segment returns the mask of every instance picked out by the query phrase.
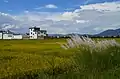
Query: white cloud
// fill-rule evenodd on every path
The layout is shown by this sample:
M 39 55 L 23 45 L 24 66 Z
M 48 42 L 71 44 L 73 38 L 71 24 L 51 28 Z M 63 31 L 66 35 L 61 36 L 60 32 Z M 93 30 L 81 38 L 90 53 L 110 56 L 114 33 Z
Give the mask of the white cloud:
M 18 27 L 13 24 L 2 24 L 1 27 L 3 27 L 4 30 L 7 30 L 12 28 L 16 28 Z
M 82 20 L 76 20 L 76 23 L 85 23 L 90 21 Z
M 45 5 L 45 8 L 58 8 L 56 5 L 52 4 L 47 4 L 49 5 Z
M 72 21 L 75 17 L 79 17 L 78 13 L 72 12 L 62 12 L 64 13 L 59 13 L 59 14 L 48 17 L 47 19 L 50 19 L 54 21 L 67 20 L 68 20 Z
M 7 10 L 11 12 L 13 10 Z
M 58 8 L 56 5 L 52 4 L 48 4 L 48 5 L 37 7 L 33 9 L 38 10 L 46 8 L 54 9 Z
M 45 8 L 43 7 L 38 7 L 33 9 L 38 10 Z
M 114 30 L 118 28 L 112 27 L 108 27 L 100 28 L 102 27 L 97 27 L 92 30 L 98 31 L 103 30 L 104 31 L 109 29 L 113 29 Z
M 29 13 L 29 11 L 27 10 L 25 10 L 24 13 Z
M 74 8 L 66 8 L 65 10 L 67 11 L 74 10 Z
M 9 14 L 0 12 L 0 15 L 3 16 L 9 16 Z
M 78 17 L 78 14 L 73 12 L 64 12 L 62 15 L 62 17 L 70 18 L 77 17 Z
M 8 1 L 6 0 L 3 1 L 6 3 L 8 3 Z
M 107 12 L 110 11 L 120 11 L 120 2 L 104 2 L 106 3 L 102 3 L 92 4 L 80 6 L 81 10 L 90 10 L 103 11 Z
M 93 34 L 94 33 L 98 33 L 110 28 L 120 28 L 120 12 L 119 7 L 120 3 L 118 2 L 111 2 L 107 3 L 103 3 L 95 4 L 81 6 L 81 8 L 74 11 L 68 12 L 34 12 L 26 11 L 28 12 L 23 12 L 23 14 L 16 15 L 12 15 L 4 13 L 0 13 L 0 26 L 3 26 L 1 28 L 8 28 L 14 30 L 16 30 L 22 32 L 27 32 L 29 27 L 33 26 L 37 26 L 41 28 L 41 29 L 45 29 L 49 32 L 47 33 L 89 33 Z M 3 27 L 4 24 L 10 25 L 9 26 L 5 26 Z M 92 7 L 90 6 L 92 5 Z M 88 7 L 89 6 L 91 7 Z

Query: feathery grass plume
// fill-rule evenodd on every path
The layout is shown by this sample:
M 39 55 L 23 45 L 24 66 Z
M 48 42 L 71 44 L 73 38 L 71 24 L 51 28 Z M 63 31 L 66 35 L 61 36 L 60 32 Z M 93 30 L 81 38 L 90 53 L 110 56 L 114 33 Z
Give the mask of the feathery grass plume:
M 109 40 L 105 39 L 107 40 L 96 40 L 86 37 L 81 37 L 77 35 L 73 35 L 75 36 L 71 36 L 71 39 L 68 39 L 66 44 L 63 46 L 67 46 L 64 48 L 70 49 L 75 48 L 76 50 L 72 52 L 75 52 L 75 55 L 73 56 L 73 60 L 72 60 L 76 66 L 76 67 L 78 70 L 78 72 L 86 71 L 89 72 L 101 72 L 105 70 L 111 69 L 118 66 L 119 64 L 120 66 L 120 44 L 113 39 Z
M 87 46 L 88 47 L 92 50 L 94 49 L 98 49 L 102 50 L 107 48 L 111 46 L 120 46 L 120 44 L 115 41 L 114 39 L 110 40 L 99 40 L 101 41 L 96 40 L 96 41 L 92 39 L 87 37 L 82 37 L 84 36 L 81 37 L 77 35 L 73 35 L 72 34 L 71 39 L 67 39 L 67 43 L 66 44 L 62 44 L 61 47 L 66 49 L 73 48 L 78 48 L 82 46 Z M 84 48 L 85 47 L 83 47 L 83 48 Z

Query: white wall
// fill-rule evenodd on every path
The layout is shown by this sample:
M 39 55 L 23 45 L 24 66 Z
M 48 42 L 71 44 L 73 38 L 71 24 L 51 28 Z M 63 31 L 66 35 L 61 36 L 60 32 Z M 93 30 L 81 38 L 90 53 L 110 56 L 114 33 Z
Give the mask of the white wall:
M 46 36 L 46 34 L 42 33 L 41 33 L 37 36 Z
M 22 35 L 13 35 L 13 39 L 22 39 Z
M 0 39 L 2 39 L 2 33 L 0 33 Z
M 35 29 L 29 29 L 30 40 L 31 39 L 37 39 L 38 37 L 38 33 L 33 31 Z
M 47 32 L 41 32 L 37 35 L 40 36 L 45 36 L 43 37 L 47 36 Z
M 42 36 L 44 37 L 47 36 L 47 32 L 36 32 L 35 33 L 34 28 L 30 28 L 29 31 L 29 38 L 32 39 L 39 39 L 39 37 L 43 37 Z
M 13 34 L 3 34 L 3 39 L 13 39 Z

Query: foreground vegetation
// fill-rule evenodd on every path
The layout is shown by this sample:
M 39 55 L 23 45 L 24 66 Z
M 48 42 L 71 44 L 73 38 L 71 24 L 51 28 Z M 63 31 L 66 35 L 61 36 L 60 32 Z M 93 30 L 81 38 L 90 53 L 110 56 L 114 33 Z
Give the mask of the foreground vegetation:
M 108 41 L 104 39 L 105 41 L 99 41 L 102 39 L 95 39 L 95 41 L 91 39 L 87 38 L 80 38 L 76 36 L 66 41 L 65 39 L 58 39 L 38 40 L 0 40 L 0 78 L 7 79 L 119 79 L 120 71 L 120 48 L 119 44 L 120 40 L 119 38 L 117 39 Z

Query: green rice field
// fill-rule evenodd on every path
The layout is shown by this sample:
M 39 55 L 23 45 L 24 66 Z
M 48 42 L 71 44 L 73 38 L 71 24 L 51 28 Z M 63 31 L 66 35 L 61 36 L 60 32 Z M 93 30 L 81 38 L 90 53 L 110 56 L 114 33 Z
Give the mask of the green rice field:
M 51 56 L 58 56 L 58 61 L 60 58 L 59 56 L 64 56 L 62 57 L 66 56 L 65 59 L 62 58 L 63 61 L 68 59 L 67 56 L 70 55 L 71 55 L 70 53 L 67 55 L 66 51 L 65 53 L 64 51 L 60 46 L 60 45 L 55 42 L 63 43 L 66 41 L 63 39 L 56 39 L 58 40 L 53 39 L 51 40 L 0 40 L 0 78 L 7 77 L 5 76 L 13 75 L 28 71 L 45 68 L 49 66 L 47 65 L 46 61 L 45 63 L 46 59 L 51 59 Z
M 65 44 L 64 43 L 67 41 L 64 39 L 47 39 L 43 40 L 0 40 L 0 79 L 42 79 L 41 77 L 44 79 L 48 79 L 48 77 L 45 76 L 39 76 L 41 72 L 41 75 L 43 71 L 50 76 L 49 77 L 49 79 L 63 79 L 62 76 L 63 73 L 69 71 L 69 72 L 72 71 L 72 75 L 74 70 L 71 69 L 74 69 L 72 65 L 73 65 L 71 58 L 74 54 L 74 50 L 66 50 L 62 48 L 61 47 L 60 44 Z M 67 78 L 67 76 L 63 77 L 66 79 L 103 79 L 113 79 L 113 78 L 117 79 L 119 77 L 120 73 L 119 66 L 117 71 L 112 70 L 106 71 L 104 71 L 100 73 L 96 73 L 96 74 L 95 78 L 94 76 L 91 72 L 93 71 L 84 72 L 86 71 L 80 71 L 83 73 L 80 73 L 79 77 L 74 76 L 70 78 Z M 120 38 L 116 38 L 117 41 L 120 42 Z M 56 75 L 59 75 L 59 77 L 56 77 Z M 51 77 L 51 75 L 53 76 L 55 77 Z M 100 75 L 103 74 L 105 75 Z M 112 76 L 110 75 L 113 74 Z M 85 76 L 86 75 L 88 76 Z M 114 76 L 115 75 L 117 76 Z

